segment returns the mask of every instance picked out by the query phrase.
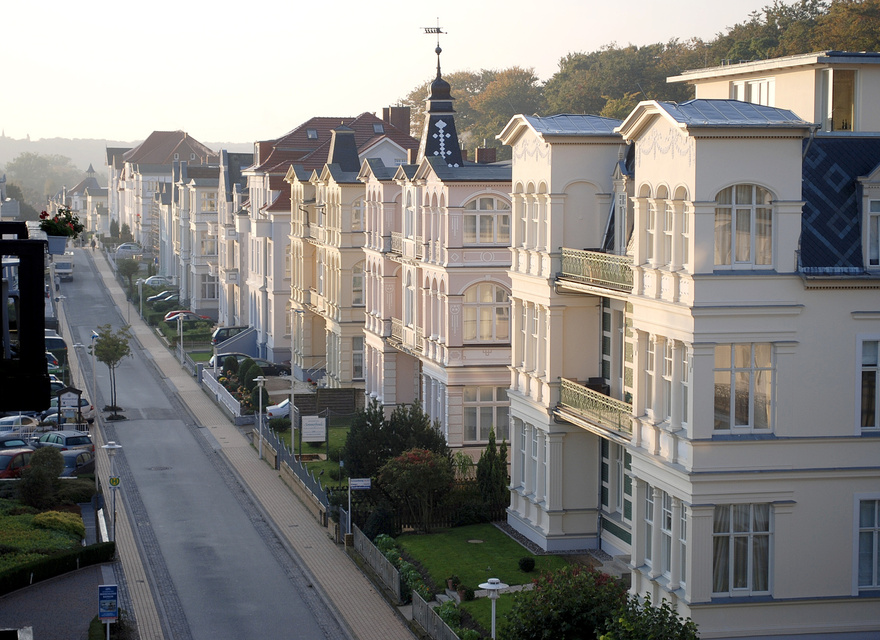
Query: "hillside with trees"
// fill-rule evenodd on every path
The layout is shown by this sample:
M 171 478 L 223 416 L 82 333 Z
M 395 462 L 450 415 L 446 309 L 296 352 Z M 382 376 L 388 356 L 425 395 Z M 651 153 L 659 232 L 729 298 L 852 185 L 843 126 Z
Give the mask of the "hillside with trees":
M 514 114 L 588 113 L 623 119 L 640 100 L 665 100 L 679 102 L 692 98 L 692 87 L 682 83 L 667 84 L 666 79 L 686 70 L 826 50 L 859 51 L 880 51 L 880 0 L 797 0 L 789 4 L 775 0 L 772 4 L 750 14 L 746 20 L 728 28 L 709 42 L 696 38 L 640 46 L 611 43 L 596 51 L 569 53 L 559 61 L 559 71 L 542 83 L 533 70 L 516 67 L 501 70 L 459 71 L 443 74 L 452 87 L 457 126 L 463 147 L 471 150 L 485 142 L 499 149 L 499 158 L 509 157 L 509 149 L 502 148 L 495 136 Z M 430 80 L 408 93 L 399 103 L 412 107 L 413 134 L 419 136 L 424 113 L 424 100 L 429 91 Z

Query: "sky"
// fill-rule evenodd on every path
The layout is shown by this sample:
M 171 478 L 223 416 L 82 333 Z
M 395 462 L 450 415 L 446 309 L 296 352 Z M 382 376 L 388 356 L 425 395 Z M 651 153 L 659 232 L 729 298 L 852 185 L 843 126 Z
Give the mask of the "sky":
M 771 0 L 729 0 L 712 4 L 701 0 L 630 0 L 624 5 L 594 0 L 451 0 L 431 3 L 411 0 L 298 2 L 267 0 L 231 5 L 205 0 L 154 0 L 144 3 L 98 0 L 89 3 L 13 1 L 4 6 L 0 53 L 3 87 L 0 109 L 0 131 L 10 138 L 95 138 L 129 142 L 140 141 L 156 130 L 183 130 L 202 142 L 250 143 L 279 137 L 313 116 L 352 116 L 392 105 L 436 74 L 436 36 L 425 34 L 423 28 L 441 26 L 442 72 L 530 67 L 543 82 L 557 71 L 559 59 L 572 52 L 597 50 L 606 45 L 641 45 L 695 37 L 709 40 L 768 4 Z

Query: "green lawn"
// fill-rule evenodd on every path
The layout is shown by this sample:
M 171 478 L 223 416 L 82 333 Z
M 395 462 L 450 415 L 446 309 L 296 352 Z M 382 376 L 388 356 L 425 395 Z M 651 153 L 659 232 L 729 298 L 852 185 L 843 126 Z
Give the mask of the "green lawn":
M 350 427 L 351 417 L 335 417 L 331 419 L 331 423 L 328 429 L 329 446 L 331 450 L 336 449 L 341 449 L 345 442 Z M 306 465 L 316 477 L 324 470 L 325 474 L 322 479 L 324 484 L 336 484 L 340 481 L 332 480 L 329 475 L 330 471 L 340 469 L 338 462 L 329 460 L 306 462 Z M 323 443 L 315 448 L 308 443 L 302 443 L 302 451 L 303 455 L 314 453 L 327 454 L 327 445 Z M 291 442 L 291 430 L 281 432 L 281 438 L 289 447 Z M 295 446 L 295 453 L 300 454 L 300 445 L 297 434 L 297 440 Z
M 532 581 L 539 572 L 556 570 L 568 564 L 564 558 L 551 555 L 535 556 L 493 525 L 483 524 L 452 528 L 438 533 L 426 534 L 405 534 L 397 538 L 397 543 L 411 556 L 419 561 L 438 586 L 445 587 L 447 577 L 457 575 L 463 585 L 477 590 L 479 584 L 495 577 L 510 585 L 526 584 Z M 535 561 L 535 570 L 530 573 L 521 572 L 517 563 L 521 557 L 532 557 Z
M 462 602 L 460 608 L 465 611 L 481 626 L 487 631 L 491 630 L 491 600 L 488 598 L 478 598 L 474 600 Z M 515 594 L 509 593 L 500 596 L 496 603 L 496 629 L 500 627 L 501 623 L 510 612 L 513 606 Z

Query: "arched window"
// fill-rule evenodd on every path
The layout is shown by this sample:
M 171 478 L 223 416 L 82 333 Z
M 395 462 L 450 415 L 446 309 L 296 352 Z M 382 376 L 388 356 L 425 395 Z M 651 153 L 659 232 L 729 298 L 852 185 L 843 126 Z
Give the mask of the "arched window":
M 352 306 L 364 306 L 364 262 L 362 261 L 352 267 Z
M 510 205 L 506 201 L 490 196 L 482 196 L 466 204 L 464 208 L 464 244 L 495 244 L 510 245 Z
M 729 187 L 719 192 L 716 197 L 715 220 L 715 265 L 728 267 L 747 266 L 772 266 L 772 197 L 769 191 L 757 185 L 746 184 Z
M 509 342 L 510 309 L 508 292 L 496 285 L 489 283 L 482 283 L 473 286 L 466 290 L 464 296 L 463 321 L 463 342 Z

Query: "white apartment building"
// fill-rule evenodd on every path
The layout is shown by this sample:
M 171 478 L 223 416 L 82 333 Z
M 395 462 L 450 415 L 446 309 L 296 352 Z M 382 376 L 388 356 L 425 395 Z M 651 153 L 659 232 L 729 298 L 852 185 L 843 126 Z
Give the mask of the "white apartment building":
M 643 102 L 618 126 L 590 116 L 515 117 L 499 137 L 513 148 L 513 259 L 511 270 L 514 328 L 511 382 L 511 525 L 546 549 L 600 548 L 629 563 L 633 593 L 668 599 L 699 624 L 702 638 L 871 638 L 880 631 L 880 424 L 877 352 L 880 344 L 880 142 L 869 98 L 879 91 L 877 54 L 825 53 L 686 73 L 678 77 L 696 83 L 698 99 L 682 104 Z
M 499 440 L 508 440 L 508 398 L 510 350 L 510 281 L 507 273 L 510 262 L 510 163 L 495 163 L 488 150 L 478 150 L 477 162 L 466 162 L 458 143 L 450 85 L 441 78 L 438 53 L 437 77 L 432 84 L 419 151 L 414 163 L 394 168 L 376 159 L 363 162 L 359 178 L 366 184 L 365 218 L 366 234 L 364 274 L 366 394 L 392 412 L 395 406 L 418 400 L 432 420 L 438 423 L 449 445 L 477 457 L 494 429 Z
M 219 166 L 220 176 L 218 187 L 218 222 L 215 232 L 218 244 L 218 257 L 216 261 L 208 260 L 209 272 L 218 278 L 218 323 L 225 326 L 244 326 L 248 324 L 247 307 L 241 304 L 241 265 L 246 262 L 247 243 L 239 242 L 238 220 L 247 219 L 247 186 L 243 173 L 243 169 L 253 164 L 254 154 L 232 153 L 221 149 Z

